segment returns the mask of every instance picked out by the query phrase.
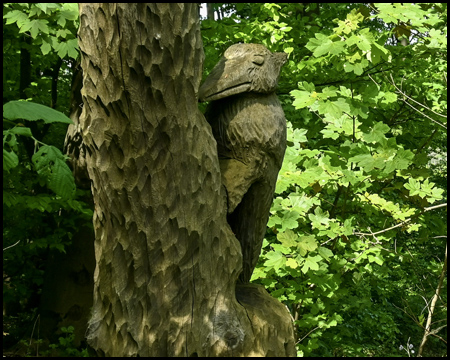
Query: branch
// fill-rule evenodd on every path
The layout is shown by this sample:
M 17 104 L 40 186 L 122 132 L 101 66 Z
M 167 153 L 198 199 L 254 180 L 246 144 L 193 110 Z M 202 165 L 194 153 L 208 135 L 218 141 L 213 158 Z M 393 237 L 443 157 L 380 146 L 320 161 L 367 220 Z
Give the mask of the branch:
M 445 115 L 440 114 L 431 109 L 427 106 L 419 102 L 405 94 L 404 92 L 397 87 L 392 76 L 392 73 L 390 73 L 391 81 L 392 79 L 392 84 L 398 91 L 401 94 L 410 100 L 423 107 L 437 115 L 443 117 L 443 118 L 447 118 L 447 116 Z
M 404 102 L 413 109 L 423 116 L 427 118 L 433 122 L 434 122 L 444 128 L 447 129 L 447 127 L 443 124 L 436 120 L 435 120 L 422 112 L 421 111 L 417 109 L 406 101 L 407 100 L 402 99 L 403 103 Z
M 17 245 L 21 240 L 18 240 L 16 243 L 5 248 L 3 248 L 3 252 L 4 251 Z
M 403 312 L 410 318 L 411 318 L 414 323 L 420 327 L 420 328 L 425 329 L 425 328 L 418 320 L 415 316 L 404 309 L 401 308 L 393 303 L 390 304 L 394 306 L 394 307 Z M 445 325 L 433 330 L 429 333 L 430 335 L 435 337 L 447 344 L 447 341 L 437 334 L 441 329 L 447 326 L 448 325 Z M 406 302 L 406 307 L 407 305 L 410 309 L 409 304 L 406 300 L 402 299 L 402 301 Z
M 397 92 L 404 96 L 406 98 L 423 107 L 437 115 L 446 118 L 448 117 L 445 115 L 440 114 L 434 111 L 427 106 L 415 100 L 407 95 L 401 90 L 397 87 L 393 78 L 392 73 L 390 73 L 391 82 L 393 86 L 397 89 Z M 413 109 L 420 114 L 444 128 L 447 129 L 445 125 L 438 121 L 434 119 L 417 109 L 412 105 L 404 99 L 401 99 L 402 101 Z
M 437 132 L 439 130 L 435 129 L 431 135 L 428 138 L 423 145 L 418 148 L 415 153 L 415 155 L 418 155 L 431 141 Z
M 315 328 L 308 332 L 303 338 L 298 341 L 297 341 L 296 345 L 297 344 L 301 342 L 310 334 L 314 331 L 320 328 L 319 326 Z
M 429 335 L 433 333 L 430 329 L 432 317 L 436 304 L 438 298 L 439 298 L 443 283 L 447 267 L 447 246 L 446 244 L 445 255 L 444 264 L 441 272 L 439 282 L 434 295 L 432 299 L 428 314 L 427 321 L 425 328 L 425 330 L 422 341 L 419 348 L 418 355 L 420 357 L 423 351 L 424 346 L 427 340 Z
M 426 208 L 424 208 L 424 210 L 417 214 L 411 217 L 396 225 L 386 229 L 384 229 L 374 233 L 368 233 L 354 232 L 353 235 L 358 235 L 373 236 L 386 232 L 395 228 L 401 227 L 412 220 L 413 219 L 428 211 L 447 206 L 447 203 L 443 204 L 441 204 L 433 206 Z

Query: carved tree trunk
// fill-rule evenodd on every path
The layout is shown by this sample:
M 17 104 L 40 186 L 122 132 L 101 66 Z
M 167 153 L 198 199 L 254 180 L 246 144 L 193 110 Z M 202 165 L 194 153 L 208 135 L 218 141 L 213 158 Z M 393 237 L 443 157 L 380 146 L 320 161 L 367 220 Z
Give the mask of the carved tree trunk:
M 226 198 L 222 186 L 215 141 L 210 128 L 197 107 L 197 94 L 202 70 L 203 52 L 196 4 L 140 4 L 80 4 L 80 47 L 82 54 L 83 84 L 83 109 L 81 121 L 87 153 L 86 159 L 95 205 L 94 215 L 96 268 L 94 276 L 94 303 L 88 331 L 88 341 L 95 350 L 108 356 L 184 356 L 295 355 L 293 330 L 287 310 L 260 287 L 253 285 L 242 286 L 236 290 L 236 281 L 242 268 L 241 246 L 226 223 Z

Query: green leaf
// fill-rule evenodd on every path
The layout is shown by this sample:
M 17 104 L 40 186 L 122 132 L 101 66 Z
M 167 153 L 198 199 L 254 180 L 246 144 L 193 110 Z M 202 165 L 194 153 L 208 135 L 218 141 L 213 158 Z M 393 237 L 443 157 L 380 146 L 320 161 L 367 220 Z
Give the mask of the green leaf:
M 381 266 L 382 266 L 384 261 L 379 256 L 375 255 L 368 255 L 368 259 L 370 263 L 374 262 Z
M 48 188 L 54 191 L 55 193 L 63 198 L 70 198 L 74 196 L 76 188 L 73 175 L 65 161 L 65 157 L 60 150 L 53 146 L 43 145 L 32 157 L 32 161 L 38 174 L 43 177 L 46 181 Z
M 297 246 L 297 242 L 298 236 L 291 230 L 289 229 L 283 232 L 279 232 L 277 235 L 277 238 L 283 246 L 288 248 L 291 247 Z
M 57 52 L 59 57 L 63 58 L 67 55 L 72 58 L 77 59 L 78 55 L 78 44 L 77 39 L 70 39 L 70 40 L 56 44 L 56 46 L 54 47 Z
M 30 128 L 21 126 L 15 126 L 15 127 L 8 130 L 7 129 L 8 133 L 12 133 L 18 135 L 29 137 L 32 137 L 32 133 Z
M 280 244 L 272 243 L 271 246 L 275 251 L 278 251 L 285 255 L 292 253 L 289 247 L 286 247 Z
M 66 29 L 58 29 L 56 33 L 56 37 L 60 37 L 65 39 L 68 36 L 66 35 L 70 35 L 73 33 L 70 30 Z
M 416 195 L 420 193 L 420 183 L 413 178 L 410 178 L 407 184 L 404 185 L 404 187 L 410 191 L 410 196 L 412 196 Z
M 318 252 L 321 257 L 328 261 L 329 261 L 332 256 L 333 256 L 333 252 L 327 248 L 321 246 L 318 248 Z
M 311 235 L 309 236 L 300 236 L 298 242 L 298 250 L 300 254 L 300 255 L 305 256 L 308 251 L 314 251 L 317 247 L 318 245 L 315 236 Z
M 295 259 L 291 258 L 288 258 L 286 262 L 286 266 L 288 266 L 292 268 L 293 269 L 294 269 L 298 268 L 299 264 L 298 263 Z
M 373 127 L 370 132 L 371 133 L 365 133 L 363 134 L 363 138 L 366 142 L 371 143 L 375 143 L 380 142 L 385 138 L 384 134 L 388 132 L 389 132 L 390 129 L 388 125 L 387 125 L 382 122 L 377 122 Z
M 315 228 L 328 227 L 330 219 L 329 218 L 329 214 L 327 210 L 324 214 L 322 208 L 318 207 L 314 210 L 314 214 L 309 214 L 308 216 L 312 223 L 313 228 Z
M 68 20 L 69 20 L 73 21 L 78 19 L 79 17 L 78 3 L 63 3 L 62 8 L 60 12 L 62 16 L 63 16 Z
M 324 129 L 319 132 L 323 134 L 323 138 L 331 138 L 334 140 L 335 140 L 339 137 L 339 133 L 335 131 L 334 126 L 331 125 L 333 124 L 328 124 Z
M 311 105 L 317 100 L 317 93 L 314 92 L 312 93 L 305 91 L 294 90 L 289 93 L 294 97 L 294 100 L 293 105 L 296 109 L 300 109 Z
M 51 46 L 50 43 L 46 42 L 43 39 L 43 42 L 40 48 L 43 55 L 47 55 L 51 50 Z
M 79 52 L 78 41 L 77 39 L 72 39 L 67 41 L 68 47 L 68 56 L 76 60 L 79 56 Z
M 298 86 L 300 90 L 304 90 L 310 93 L 314 92 L 315 91 L 315 87 L 314 83 L 305 81 L 304 81 L 300 83 L 299 82 Z
M 344 51 L 345 49 L 345 43 L 342 41 L 335 41 L 337 42 L 332 42 L 332 43 L 328 45 L 328 52 L 332 55 L 337 55 Z
M 311 197 L 303 193 L 303 194 L 299 195 L 293 194 L 291 193 L 288 197 L 289 200 L 293 210 L 297 211 L 300 215 L 304 215 L 307 212 L 315 205 L 321 204 L 320 203 L 320 201 L 315 197 Z
M 357 163 L 358 165 L 359 166 L 363 168 L 365 172 L 369 172 L 376 168 L 377 169 L 383 169 L 385 165 L 384 159 L 382 158 L 377 158 L 373 156 L 370 154 L 360 154 L 362 155 L 357 155 L 348 159 L 348 161 Z
M 28 31 L 30 31 L 32 38 L 36 38 L 40 32 L 47 34 L 49 33 L 48 22 L 47 20 L 36 19 L 29 22 L 24 23 L 21 27 L 19 31 L 21 33 Z
M 414 158 L 414 154 L 410 150 L 398 149 L 394 158 L 386 163 L 386 167 L 384 171 L 384 172 L 389 173 L 394 171 L 397 170 L 407 169 L 412 163 Z
M 303 143 L 307 142 L 307 139 L 306 134 L 308 130 L 306 129 L 294 129 L 293 131 L 290 139 L 288 138 L 289 140 L 294 142 L 295 143 Z
M 46 106 L 30 102 L 24 101 L 11 101 L 3 105 L 3 115 L 5 118 L 10 120 L 23 119 L 31 121 L 42 120 L 46 123 L 60 122 L 61 123 L 71 124 L 73 123 L 67 116 L 60 112 Z
M 49 179 L 48 183 L 48 187 L 52 190 L 58 195 L 65 199 L 72 198 L 75 194 L 76 188 L 72 172 L 69 167 L 63 159 L 57 159 L 52 169 L 52 173 Z
M 359 38 L 359 40 L 356 44 L 359 49 L 363 51 L 367 51 L 371 50 L 372 43 L 374 43 L 374 40 L 372 34 L 368 32 L 364 33 L 361 31 Z M 368 28 L 367 28 L 362 30 L 370 31 L 369 30 Z
M 15 167 L 19 164 L 19 160 L 17 155 L 12 151 L 8 151 L 4 149 L 3 150 L 3 168 L 5 171 L 9 171 L 11 169 Z
M 387 104 L 392 103 L 397 101 L 397 94 L 390 92 L 386 92 L 388 93 L 384 93 L 384 99 L 380 102 Z
M 267 260 L 264 263 L 265 266 L 273 268 L 276 270 L 280 269 L 280 268 L 285 266 L 286 263 L 286 259 L 282 253 L 278 251 L 269 251 L 266 255 Z
M 340 94 L 343 96 L 348 97 L 352 97 L 352 93 L 351 89 L 349 89 L 346 87 L 341 85 L 339 89 Z
M 309 187 L 316 183 L 318 181 L 317 180 L 321 179 L 324 172 L 324 171 L 321 167 L 317 166 L 314 167 L 310 166 L 312 167 L 308 167 L 306 171 L 302 172 L 297 181 L 296 181 L 299 186 L 304 189 Z
M 321 102 L 319 105 L 319 109 L 318 109 L 320 114 L 327 114 L 334 118 L 338 118 L 342 116 L 343 112 L 348 112 L 350 111 L 350 107 L 349 105 L 344 98 L 339 98 L 335 101 L 331 101 Z
M 60 5 L 55 3 L 35 3 L 37 4 L 33 4 L 44 12 L 44 13 L 49 14 L 53 11 L 60 8 Z
M 20 28 L 21 27 L 26 23 L 30 21 L 27 14 L 19 10 L 12 10 L 2 17 L 5 19 L 7 19 L 6 24 L 7 25 L 11 24 L 15 22 L 16 22 L 18 27 Z
M 342 182 L 348 182 L 353 185 L 355 185 L 362 181 L 362 178 L 356 176 L 354 171 L 346 170 L 342 170 L 343 175 Z
M 308 42 L 305 47 L 311 51 L 313 51 L 313 55 L 316 57 L 319 57 L 329 52 L 329 48 L 330 46 L 333 42 L 325 35 L 320 33 L 316 33 L 315 35 L 316 39 L 312 38 Z
M 371 50 L 368 54 L 368 58 L 373 64 L 377 64 L 383 60 L 387 61 L 389 58 L 389 51 L 382 46 L 375 42 L 371 44 Z
M 298 213 L 294 211 L 288 211 L 290 212 L 285 212 L 285 213 L 281 219 L 281 227 L 280 231 L 284 231 L 287 229 L 294 229 L 298 227 Z
M 318 255 L 314 256 L 308 256 L 305 260 L 304 264 L 301 270 L 305 275 L 309 270 L 315 270 L 315 271 L 319 270 L 319 266 L 318 262 L 323 259 L 322 258 L 322 257 Z
M 343 33 L 348 34 L 357 29 L 358 27 L 358 23 L 362 21 L 364 17 L 357 9 L 353 9 L 347 16 L 345 21 L 340 20 L 338 21 L 339 27 L 333 29 L 337 34 L 339 34 Z

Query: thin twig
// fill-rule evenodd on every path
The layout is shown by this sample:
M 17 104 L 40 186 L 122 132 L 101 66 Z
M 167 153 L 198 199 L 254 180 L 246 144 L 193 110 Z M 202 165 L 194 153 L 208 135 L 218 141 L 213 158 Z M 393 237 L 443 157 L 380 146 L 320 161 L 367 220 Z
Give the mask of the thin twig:
M 446 246 L 445 253 L 445 257 L 443 267 L 440 276 L 439 280 L 438 285 L 431 301 L 424 333 L 422 341 L 419 347 L 418 356 L 420 357 L 423 351 L 426 342 L 429 336 L 432 332 L 430 328 L 433 314 L 435 307 L 441 291 L 447 268 L 447 244 Z
M 372 236 L 380 234 L 396 228 L 401 227 L 403 226 L 414 218 L 428 211 L 447 206 L 447 203 L 443 204 L 441 204 L 433 206 L 426 208 L 424 208 L 424 210 L 410 218 L 409 218 L 398 224 L 389 228 L 381 230 L 377 232 L 373 233 L 368 233 L 354 232 L 353 235 L 357 235 Z
M 18 240 L 16 243 L 5 248 L 3 248 L 3 252 L 4 251 L 8 249 L 17 245 L 21 240 Z
M 392 82 L 393 86 L 404 96 L 410 100 L 432 112 L 437 115 L 442 117 L 447 118 L 447 116 L 445 115 L 440 114 L 434 111 L 427 106 L 419 102 L 405 94 L 402 90 L 399 89 L 395 83 L 391 72 L 390 75 Z
M 419 113 L 423 116 L 427 118 L 433 122 L 437 124 L 446 129 L 448 127 L 438 121 L 425 114 L 419 110 L 417 109 L 405 100 L 403 99 L 401 100 L 413 109 Z
M 314 331 L 320 328 L 319 326 L 315 328 L 308 332 L 303 338 L 298 341 L 297 342 L 296 344 L 300 343 L 302 341 L 310 334 Z

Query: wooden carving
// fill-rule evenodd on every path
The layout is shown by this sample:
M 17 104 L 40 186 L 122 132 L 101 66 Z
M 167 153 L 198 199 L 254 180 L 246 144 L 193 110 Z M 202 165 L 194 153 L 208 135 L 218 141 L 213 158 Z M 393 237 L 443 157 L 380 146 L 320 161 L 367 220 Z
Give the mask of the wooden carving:
M 205 115 L 212 128 L 216 140 L 223 183 L 227 191 L 228 207 L 228 222 L 241 244 L 243 255 L 243 271 L 240 275 L 240 280 L 245 283 L 249 281 L 259 257 L 271 206 L 278 173 L 281 167 L 286 147 L 286 120 L 280 103 L 275 93 L 281 68 L 288 55 L 284 53 L 271 53 L 265 46 L 257 44 L 235 44 L 228 48 L 221 59 L 200 88 L 199 95 L 201 101 L 211 101 Z
M 83 112 L 80 118 L 87 155 L 86 159 L 95 205 L 94 220 L 96 269 L 94 275 L 94 300 L 87 336 L 88 342 L 98 353 L 108 356 L 278 356 L 295 355 L 293 329 L 288 310 L 261 287 L 250 285 L 235 287 L 242 268 L 241 246 L 227 223 L 227 199 L 222 183 L 216 145 L 211 129 L 198 108 L 198 90 L 201 80 L 203 53 L 197 4 L 161 3 L 87 4 L 80 4 L 80 20 L 79 43 L 82 56 L 83 82 Z

